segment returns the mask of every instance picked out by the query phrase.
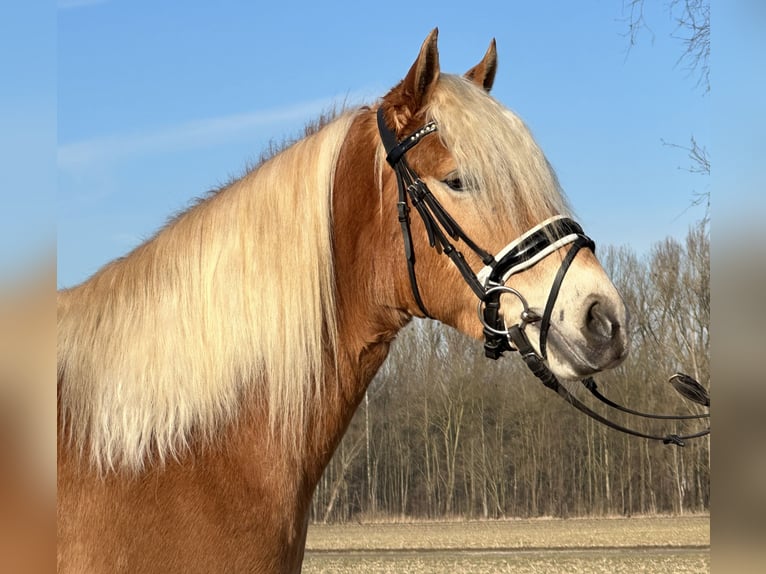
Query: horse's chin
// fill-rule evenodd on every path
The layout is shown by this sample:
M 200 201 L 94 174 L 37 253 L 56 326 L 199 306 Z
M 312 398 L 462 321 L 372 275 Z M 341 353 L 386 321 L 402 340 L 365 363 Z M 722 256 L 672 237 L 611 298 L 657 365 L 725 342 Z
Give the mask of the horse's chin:
M 587 365 L 578 364 L 574 364 L 570 362 L 564 363 L 550 357 L 549 356 L 548 367 L 560 382 L 572 382 L 581 380 L 587 377 L 601 372 L 601 370 L 593 368 Z
M 627 355 L 627 350 L 611 354 L 606 354 L 600 351 L 576 344 L 552 332 L 548 339 L 547 346 L 547 361 L 549 369 L 560 381 L 576 381 L 619 366 L 624 360 Z

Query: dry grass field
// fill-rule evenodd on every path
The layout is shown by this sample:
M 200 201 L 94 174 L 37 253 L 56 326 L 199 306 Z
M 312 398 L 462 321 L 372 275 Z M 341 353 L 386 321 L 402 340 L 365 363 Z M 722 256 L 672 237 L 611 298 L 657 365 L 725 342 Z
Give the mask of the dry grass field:
M 537 574 L 632 573 L 638 572 L 670 574 L 705 573 L 710 571 L 709 515 L 688 517 L 652 517 L 554 520 L 550 519 L 525 520 L 344 525 L 313 525 L 309 528 L 303 573 L 358 574 L 411 572 L 419 574 L 452 573 L 533 573 Z

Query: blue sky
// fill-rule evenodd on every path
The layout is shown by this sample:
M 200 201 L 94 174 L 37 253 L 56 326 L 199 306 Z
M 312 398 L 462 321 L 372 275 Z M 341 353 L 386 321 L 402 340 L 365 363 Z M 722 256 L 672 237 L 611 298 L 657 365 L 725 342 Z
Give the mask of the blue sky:
M 683 151 L 663 145 L 663 141 L 686 145 L 691 135 L 710 148 L 711 101 L 677 63 L 680 44 L 669 37 L 674 27 L 664 8 L 665 2 L 646 0 L 646 18 L 652 28 L 628 54 L 622 0 L 565 2 L 504 1 L 477 3 L 409 2 L 406 8 L 359 2 L 304 2 L 96 0 L 59 0 L 53 24 L 47 14 L 40 20 L 52 27 L 57 57 L 53 64 L 57 147 L 54 174 L 57 198 L 46 217 L 57 220 L 58 284 L 65 287 L 84 280 L 106 262 L 130 250 L 196 198 L 241 173 L 269 142 L 296 135 L 302 125 L 334 102 L 370 103 L 403 77 L 429 30 L 438 25 L 442 71 L 461 73 L 479 61 L 492 37 L 497 39 L 500 65 L 493 95 L 524 118 L 552 162 L 581 222 L 599 244 L 628 245 L 640 253 L 668 235 L 684 237 L 689 225 L 704 215 L 700 208 L 689 208 L 694 192 L 710 189 L 709 179 L 678 169 L 689 165 Z M 50 169 L 30 170 L 50 182 Z M 46 88 L 30 84 L 29 93 Z
M 279 140 L 297 133 L 303 124 L 334 102 L 369 103 L 404 76 L 429 29 L 439 26 L 442 70 L 461 74 L 479 60 L 492 37 L 497 38 L 500 66 L 493 95 L 525 119 L 553 164 L 584 226 L 600 244 L 627 244 L 640 252 L 667 235 L 682 236 L 702 212 L 688 209 L 692 194 L 710 183 L 678 168 L 687 164 L 684 152 L 663 146 L 662 140 L 686 145 L 692 133 L 703 145 L 709 138 L 709 101 L 676 63 L 680 46 L 668 37 L 674 26 L 660 4 L 646 15 L 655 34 L 644 33 L 638 46 L 628 53 L 621 2 L 496 2 L 468 8 L 465 3 L 423 2 L 409 4 L 404 18 L 401 11 L 355 1 L 328 3 L 262 3 L 235 1 L 173 3 L 114 0 L 68 0 L 58 3 L 58 283 L 63 286 L 82 281 L 105 262 L 130 250 L 196 197 L 238 175 L 272 139 Z

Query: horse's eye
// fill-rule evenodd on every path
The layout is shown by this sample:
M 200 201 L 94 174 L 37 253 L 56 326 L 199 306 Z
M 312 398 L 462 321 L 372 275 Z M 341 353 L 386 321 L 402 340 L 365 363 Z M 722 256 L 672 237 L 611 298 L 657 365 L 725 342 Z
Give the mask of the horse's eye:
M 459 177 L 448 177 L 447 179 L 443 180 L 443 184 L 444 183 L 454 191 L 460 192 L 464 190 L 463 183 Z

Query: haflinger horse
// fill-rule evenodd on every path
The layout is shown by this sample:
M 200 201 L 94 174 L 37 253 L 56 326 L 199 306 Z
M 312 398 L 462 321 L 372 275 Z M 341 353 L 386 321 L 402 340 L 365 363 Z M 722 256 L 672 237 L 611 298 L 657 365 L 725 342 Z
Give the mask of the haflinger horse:
M 86 282 L 58 294 L 58 570 L 79 573 L 300 572 L 303 559 L 310 503 L 315 487 L 396 335 L 414 317 L 429 316 L 479 339 L 517 318 L 551 371 L 561 379 L 576 379 L 617 365 L 627 353 L 625 305 L 593 254 L 592 244 L 569 216 L 568 206 L 553 170 L 522 121 L 489 95 L 498 65 L 494 40 L 482 60 L 463 76 L 441 74 L 434 29 L 404 79 L 373 106 L 343 111 L 320 129 L 267 160 L 237 181 L 198 202 L 129 254 L 104 266 Z

